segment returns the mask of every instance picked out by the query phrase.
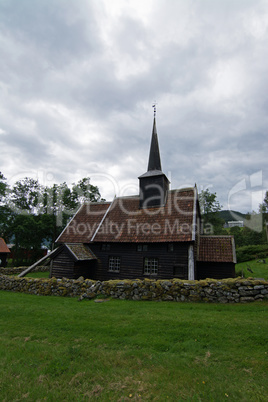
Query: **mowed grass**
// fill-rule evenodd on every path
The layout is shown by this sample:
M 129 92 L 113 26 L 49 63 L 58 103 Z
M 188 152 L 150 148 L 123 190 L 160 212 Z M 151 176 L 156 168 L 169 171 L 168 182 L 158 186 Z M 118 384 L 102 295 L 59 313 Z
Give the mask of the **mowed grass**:
M 266 280 L 268 280 L 268 258 L 264 259 L 258 260 L 253 260 L 236 264 L 236 272 L 240 277 L 242 274 L 242 269 L 243 271 L 243 277 L 246 278 L 251 277 L 258 278 L 262 278 Z
M 92 301 L 79 302 L 73 298 L 47 297 L 0 291 L 0 389 L 1 401 L 188 401 L 267 401 L 268 389 L 268 302 L 229 305 L 197 303 L 141 302 L 115 300 L 99 303 Z
M 38 278 L 49 278 L 49 271 L 44 271 L 46 272 L 29 272 L 29 273 L 25 275 L 25 277 Z

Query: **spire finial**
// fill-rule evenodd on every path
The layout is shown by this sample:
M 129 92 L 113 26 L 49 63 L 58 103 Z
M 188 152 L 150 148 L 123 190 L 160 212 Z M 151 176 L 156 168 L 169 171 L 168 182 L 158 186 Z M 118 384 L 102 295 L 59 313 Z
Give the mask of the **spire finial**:
M 154 119 L 156 116 L 156 105 L 157 105 L 156 101 L 155 101 L 152 106 L 154 109 Z

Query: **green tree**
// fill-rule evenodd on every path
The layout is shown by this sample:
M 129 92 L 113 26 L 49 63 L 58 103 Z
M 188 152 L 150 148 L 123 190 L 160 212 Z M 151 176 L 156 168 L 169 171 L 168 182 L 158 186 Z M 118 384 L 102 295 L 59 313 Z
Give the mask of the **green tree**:
M 259 212 L 262 213 L 268 213 L 268 192 L 267 190 L 263 201 L 260 205 L 259 208 Z
M 209 233 L 218 234 L 223 234 L 223 228 L 224 220 L 220 218 L 219 212 L 222 207 L 217 199 L 216 193 L 211 193 L 207 188 L 206 190 L 202 190 L 199 196 L 201 215 L 203 222 L 204 232 L 208 231 Z
M 76 184 L 73 184 L 73 186 L 72 190 L 75 195 L 76 193 L 76 198 L 77 200 L 80 205 L 87 201 L 93 202 L 97 202 L 103 200 L 101 197 L 98 187 L 91 184 L 89 179 L 91 178 L 87 177 L 82 179 Z
M 264 203 L 261 203 L 259 207 L 259 211 L 262 215 L 263 221 L 264 230 L 266 235 L 266 239 L 268 242 L 268 191 L 266 191 L 265 196 L 263 202 Z
M 47 216 L 45 220 L 47 223 L 47 233 L 50 233 L 51 245 L 53 249 L 55 241 L 70 219 L 84 202 L 88 201 L 93 202 L 97 202 L 102 200 L 98 187 L 90 184 L 90 178 L 82 178 L 77 184 L 73 183 L 71 190 L 65 182 L 59 185 L 55 184 L 51 187 L 45 189 L 44 194 L 43 211 Z
M 243 229 L 245 228 L 234 226 L 229 229 L 228 234 L 230 233 L 230 234 L 234 236 L 235 244 L 236 247 L 240 247 L 245 245 L 244 242 Z
M 42 216 L 38 215 L 28 214 L 18 214 L 13 217 L 12 224 L 12 229 L 14 245 L 13 250 L 15 262 L 17 264 L 29 264 L 34 261 L 40 258 L 41 252 L 41 248 L 44 238 L 44 228 L 42 224 Z
M 202 190 L 200 194 L 199 195 L 199 200 L 201 212 L 202 215 L 206 215 L 210 213 L 214 213 L 220 211 L 222 207 L 217 199 L 216 191 L 215 193 L 211 193 L 207 188 L 206 190 Z
M 41 246 L 45 244 L 53 248 L 55 241 L 69 220 L 74 214 L 82 203 L 88 200 L 92 202 L 102 201 L 98 187 L 90 184 L 90 178 L 84 178 L 70 188 L 65 182 L 61 184 L 55 184 L 51 187 L 45 187 L 40 185 L 38 181 L 28 177 L 16 182 L 13 187 L 9 189 L 1 172 L 0 175 L 0 236 L 3 236 L 7 240 L 15 243 L 14 251 L 18 261 L 23 259 L 22 250 L 23 248 L 23 254 L 35 258 L 40 250 Z
M 0 204 L 1 206 L 4 202 L 5 204 L 5 199 L 8 188 L 8 186 L 6 182 L 6 179 L 2 173 L 1 171 L 0 173 Z
M 79 205 L 75 195 L 69 188 L 65 182 L 61 184 L 54 184 L 51 188 L 47 187 L 44 191 L 43 206 L 43 213 L 44 217 L 43 222 L 46 227 L 46 238 L 49 238 L 51 247 L 53 248 L 56 239 L 60 233 L 70 217 L 73 216 Z
M 12 215 L 12 212 L 8 206 L 7 203 L 9 188 L 9 187 L 6 182 L 6 179 L 2 173 L 1 171 L 0 173 L 0 236 L 4 238 L 7 241 L 9 241 L 11 237 L 10 227 L 10 223 Z
M 42 193 L 43 189 L 41 185 L 40 185 L 38 181 L 31 178 L 26 177 L 26 178 L 16 182 L 10 192 L 10 205 L 12 209 L 16 212 L 21 214 L 24 213 L 37 214 L 42 206 Z

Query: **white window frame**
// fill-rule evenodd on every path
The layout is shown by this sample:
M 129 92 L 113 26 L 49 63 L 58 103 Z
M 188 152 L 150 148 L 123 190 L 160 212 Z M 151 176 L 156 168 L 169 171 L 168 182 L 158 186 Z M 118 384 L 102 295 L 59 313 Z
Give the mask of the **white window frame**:
M 121 258 L 122 257 L 114 256 L 110 256 L 109 259 L 109 272 L 116 272 L 116 273 L 120 272 Z
M 158 273 L 158 258 L 151 257 L 148 257 L 144 258 L 144 275 L 152 275 L 156 276 Z

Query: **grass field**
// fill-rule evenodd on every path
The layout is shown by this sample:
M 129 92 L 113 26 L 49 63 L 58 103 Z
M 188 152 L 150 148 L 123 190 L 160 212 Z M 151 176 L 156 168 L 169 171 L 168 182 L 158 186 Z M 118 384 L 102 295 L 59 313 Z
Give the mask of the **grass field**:
M 268 280 L 268 258 L 264 259 L 265 263 L 261 262 L 257 260 L 253 260 L 237 264 L 236 265 L 236 273 L 240 276 L 242 276 L 242 269 L 243 271 L 243 277 L 246 278 L 251 277 L 258 278 L 262 278 Z M 264 260 L 258 260 L 262 261 Z
M 1 401 L 199 401 L 267 401 L 268 389 L 268 349 L 267 345 L 268 323 L 268 302 L 237 305 L 159 302 L 137 302 L 121 300 L 112 300 L 101 303 L 90 301 L 79 302 L 73 298 L 46 297 L 0 291 L 0 356 L 0 389 Z
M 49 278 L 49 271 L 45 271 L 47 272 L 31 272 L 26 275 L 25 276 L 25 277 L 38 278 Z

